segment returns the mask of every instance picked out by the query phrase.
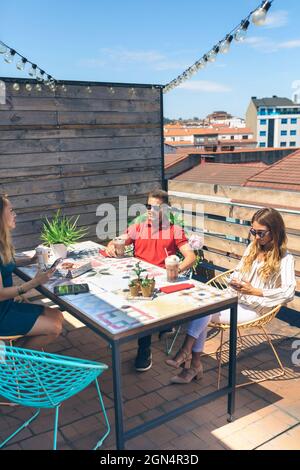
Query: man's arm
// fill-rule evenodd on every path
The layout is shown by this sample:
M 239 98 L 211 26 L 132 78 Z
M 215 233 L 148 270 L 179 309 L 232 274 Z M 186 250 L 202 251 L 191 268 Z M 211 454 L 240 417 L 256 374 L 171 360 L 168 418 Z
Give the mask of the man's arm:
M 180 272 L 186 271 L 187 270 L 191 268 L 194 264 L 196 260 L 196 256 L 194 252 L 191 248 L 188 243 L 186 243 L 179 248 L 179 250 L 184 257 L 182 261 L 179 266 Z
M 112 257 L 116 257 L 116 254 L 113 240 L 111 240 L 106 247 L 106 249 L 105 250 L 108 255 Z M 132 240 L 128 234 L 129 233 L 124 233 L 117 238 L 120 238 L 125 239 L 125 244 L 126 246 L 131 244 L 132 242 Z

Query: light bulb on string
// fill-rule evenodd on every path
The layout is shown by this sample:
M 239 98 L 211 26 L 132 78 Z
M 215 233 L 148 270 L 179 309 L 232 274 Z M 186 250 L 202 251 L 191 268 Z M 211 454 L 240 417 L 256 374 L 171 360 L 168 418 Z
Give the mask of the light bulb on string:
M 218 51 L 219 53 L 219 48 L 220 47 L 216 46 L 208 53 L 207 57 L 207 61 L 212 63 L 216 61 L 217 55 Z
M 39 92 L 43 91 L 42 90 L 42 87 L 40 83 L 37 83 L 35 86 L 35 90 Z
M 67 88 L 65 84 L 64 83 L 61 87 L 61 90 L 64 92 L 68 91 L 67 90 Z
M 90 94 L 92 93 L 92 90 L 90 86 L 87 86 L 86 89 L 87 93 Z
M 44 78 L 43 79 L 44 72 L 42 70 L 38 69 L 37 70 L 36 77 L 35 77 L 37 81 L 42 82 Z
M 255 24 L 257 26 L 262 26 L 264 25 L 266 20 L 267 14 L 271 6 L 271 2 L 269 1 L 267 1 L 263 3 L 262 6 L 257 9 L 252 15 L 251 19 L 254 25 Z
M 37 66 L 36 64 L 32 64 L 32 65 L 28 72 L 29 75 L 34 78 L 36 76 L 37 72 Z
M 25 88 L 26 90 L 30 92 L 32 89 L 32 85 L 30 83 L 26 83 Z
M 11 49 L 7 50 L 7 51 L 4 56 L 4 61 L 9 64 L 13 62 L 16 52 L 17 51 L 15 51 Z
M 16 81 L 13 85 L 13 90 L 15 91 L 19 91 L 20 90 L 20 86 Z
M 241 42 L 245 40 L 247 34 L 247 30 L 250 24 L 249 20 L 246 20 L 242 22 L 240 26 L 236 31 L 234 35 L 234 39 L 238 42 Z
M 21 71 L 23 71 L 25 68 L 26 62 L 27 64 L 27 59 L 22 57 L 16 64 L 16 68 Z
M 4 54 L 7 52 L 7 48 L 1 41 L 0 43 L 0 54 Z
M 115 94 L 115 90 L 111 85 L 111 88 L 110 86 L 108 90 L 111 95 L 114 95 Z
M 233 40 L 233 36 L 232 35 L 228 35 L 220 44 L 219 48 L 219 52 L 223 54 L 227 54 L 229 52 L 231 44 Z

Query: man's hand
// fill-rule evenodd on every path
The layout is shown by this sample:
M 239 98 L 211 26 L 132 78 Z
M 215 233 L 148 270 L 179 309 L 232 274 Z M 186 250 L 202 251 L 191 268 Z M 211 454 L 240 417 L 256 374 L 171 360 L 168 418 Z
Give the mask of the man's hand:
M 115 246 L 114 248 L 114 244 L 111 240 L 111 243 L 110 241 L 105 249 L 106 254 L 111 257 L 116 257 Z

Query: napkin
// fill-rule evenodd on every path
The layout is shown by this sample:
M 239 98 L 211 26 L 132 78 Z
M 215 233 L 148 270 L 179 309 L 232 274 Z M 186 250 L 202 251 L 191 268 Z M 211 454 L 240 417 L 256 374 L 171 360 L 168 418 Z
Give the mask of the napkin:
M 183 284 L 179 284 L 168 286 L 162 287 L 161 286 L 160 291 L 167 294 L 172 293 L 179 291 L 193 288 L 195 285 L 194 284 L 186 283 L 181 283 Z
M 106 252 L 105 250 L 99 249 L 99 254 L 100 254 L 105 257 L 109 257 L 109 256 Z

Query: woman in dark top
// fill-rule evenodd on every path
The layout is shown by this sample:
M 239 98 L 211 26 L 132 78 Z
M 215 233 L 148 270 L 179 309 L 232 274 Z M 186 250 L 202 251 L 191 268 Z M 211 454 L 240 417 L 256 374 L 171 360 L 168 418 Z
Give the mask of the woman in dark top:
M 45 272 L 39 271 L 31 281 L 24 283 L 20 286 L 14 288 L 12 280 L 12 274 L 16 265 L 22 266 L 36 262 L 36 257 L 19 259 L 15 262 L 14 255 L 14 249 L 11 240 L 11 231 L 15 228 L 16 222 L 16 215 L 8 198 L 4 195 L 0 195 L 0 336 L 26 336 L 20 340 L 16 344 L 27 348 L 36 349 L 40 349 L 56 339 L 61 334 L 63 317 L 59 310 L 34 304 L 16 302 L 14 299 L 41 284 L 48 282 L 52 275 L 55 269 Z

